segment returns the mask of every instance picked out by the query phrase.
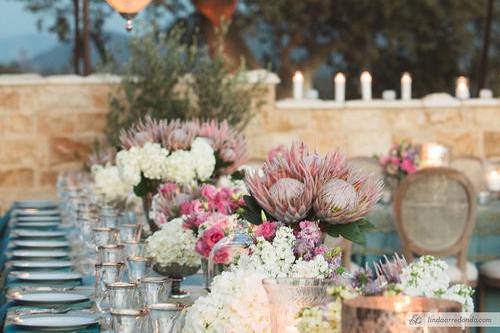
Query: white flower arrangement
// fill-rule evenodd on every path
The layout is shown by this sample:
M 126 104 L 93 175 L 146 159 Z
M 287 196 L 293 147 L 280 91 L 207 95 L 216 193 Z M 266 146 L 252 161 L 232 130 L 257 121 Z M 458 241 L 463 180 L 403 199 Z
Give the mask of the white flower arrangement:
M 185 265 L 190 267 L 199 266 L 201 262 L 200 257 L 195 251 L 196 238 L 192 230 L 190 230 L 183 228 L 183 218 L 176 218 L 163 225 L 161 229 L 146 239 L 146 251 L 148 255 L 152 257 L 154 261 L 162 266 L 173 264 Z
M 211 291 L 206 297 L 201 297 L 188 309 L 186 317 L 186 325 L 183 332 L 190 333 L 200 333 L 204 332 L 223 333 L 241 332 L 246 333 L 266 333 L 270 332 L 269 306 L 266 292 L 262 284 L 263 278 L 292 277 L 322 278 L 330 273 L 326 260 L 321 256 L 307 262 L 295 258 L 293 251 L 295 237 L 291 228 L 282 227 L 277 230 L 274 240 L 270 242 L 261 237 L 257 238 L 257 243 L 250 247 L 250 254 L 241 256 L 238 263 L 229 270 L 216 277 L 211 286 Z
M 176 182 L 180 184 L 188 184 L 195 180 L 199 180 L 203 181 L 209 179 L 212 175 L 214 171 L 216 162 L 215 157 L 215 152 L 206 139 L 202 138 L 196 138 L 193 142 L 191 150 L 177 150 L 170 153 L 158 143 L 147 142 L 141 147 L 134 146 L 129 149 L 118 152 L 116 159 L 120 175 L 123 180 L 131 186 L 135 186 L 139 184 L 143 175 L 146 179 L 156 180 L 168 180 Z
M 474 306 L 472 298 L 473 289 L 469 286 L 458 284 L 449 287 L 450 281 L 447 271 L 448 266 L 445 261 L 437 259 L 435 257 L 426 255 L 421 257 L 412 263 L 407 267 L 403 269 L 401 276 L 401 282 L 399 286 L 404 294 L 411 296 L 420 296 L 442 298 L 457 301 L 463 305 L 463 312 L 473 312 Z
M 430 256 L 423 256 L 413 262 L 408 266 L 404 268 L 401 277 L 401 288 L 406 295 L 411 296 L 415 296 L 438 297 L 445 293 L 449 286 L 450 280 L 447 271 L 447 264 L 443 261 Z
M 91 168 L 93 177 L 96 190 L 103 195 L 106 202 L 110 202 L 122 200 L 126 199 L 132 190 L 131 186 L 123 181 L 120 177 L 118 169 L 116 166 L 110 165 L 103 166 L 99 165 L 95 165 Z

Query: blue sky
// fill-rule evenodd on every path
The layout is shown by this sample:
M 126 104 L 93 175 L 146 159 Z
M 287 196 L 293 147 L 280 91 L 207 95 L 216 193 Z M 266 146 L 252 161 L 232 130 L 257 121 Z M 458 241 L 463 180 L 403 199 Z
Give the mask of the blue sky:
M 38 33 L 36 25 L 36 16 L 28 11 L 25 11 L 23 7 L 23 2 L 12 0 L 0 0 L 0 38 L 23 36 Z M 124 21 L 118 14 L 114 14 L 112 18 L 107 21 L 106 26 L 107 30 L 123 31 Z

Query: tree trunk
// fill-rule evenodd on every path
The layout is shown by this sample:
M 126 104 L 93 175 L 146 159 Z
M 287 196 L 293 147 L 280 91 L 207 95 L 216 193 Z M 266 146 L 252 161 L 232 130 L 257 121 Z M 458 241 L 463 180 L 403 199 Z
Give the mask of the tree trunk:
M 76 74 L 80 74 L 79 61 L 80 63 L 81 50 L 80 29 L 79 25 L 80 21 L 79 10 L 79 0 L 73 0 L 73 9 L 74 25 L 73 58 L 72 60 L 74 73 Z
M 488 0 L 487 7 L 486 18 L 484 30 L 483 40 L 483 44 L 479 69 L 478 87 L 478 91 L 483 88 L 487 87 L 488 62 L 488 56 L 490 44 L 491 36 L 491 26 L 493 14 L 493 0 Z
M 83 0 L 83 54 L 84 66 L 83 75 L 88 76 L 91 72 L 91 56 L 90 52 L 89 33 L 89 0 Z

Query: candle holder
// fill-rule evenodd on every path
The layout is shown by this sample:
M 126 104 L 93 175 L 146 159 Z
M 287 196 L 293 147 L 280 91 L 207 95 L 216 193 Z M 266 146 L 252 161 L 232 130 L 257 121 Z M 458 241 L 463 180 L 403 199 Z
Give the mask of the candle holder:
M 443 145 L 436 143 L 426 143 L 421 146 L 420 153 L 420 165 L 422 168 L 431 167 L 437 167 L 444 166 L 448 165 L 449 161 L 449 152 L 447 147 Z
M 390 332 L 407 333 L 411 332 L 446 333 L 458 333 L 463 331 L 460 327 L 423 327 L 409 326 L 410 313 L 437 312 L 461 312 L 462 306 L 458 302 L 440 299 L 420 297 L 396 296 L 369 296 L 367 297 L 359 297 L 344 301 L 342 307 L 342 333 L 349 333 L 380 332 Z

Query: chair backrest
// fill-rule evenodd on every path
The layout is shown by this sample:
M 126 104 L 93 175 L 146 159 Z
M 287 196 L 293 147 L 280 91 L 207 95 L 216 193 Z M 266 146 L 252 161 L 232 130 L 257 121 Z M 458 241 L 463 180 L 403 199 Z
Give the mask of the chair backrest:
M 486 170 L 485 165 L 483 160 L 478 157 L 472 156 L 458 156 L 460 157 L 453 158 L 450 162 L 450 167 L 459 171 L 465 174 L 468 178 L 472 184 L 476 193 L 486 189 L 486 183 L 485 174 Z
M 380 165 L 376 159 L 372 157 L 364 156 L 358 156 L 349 158 L 347 162 L 349 166 L 363 171 L 373 175 L 379 178 L 383 178 L 383 171 Z
M 394 202 L 394 216 L 403 251 L 408 261 L 412 261 L 414 254 L 421 255 L 428 254 L 440 257 L 456 256 L 459 267 L 465 277 L 466 260 L 468 245 L 475 223 L 475 195 L 471 183 L 463 173 L 450 168 L 427 168 L 408 176 L 398 186 Z

